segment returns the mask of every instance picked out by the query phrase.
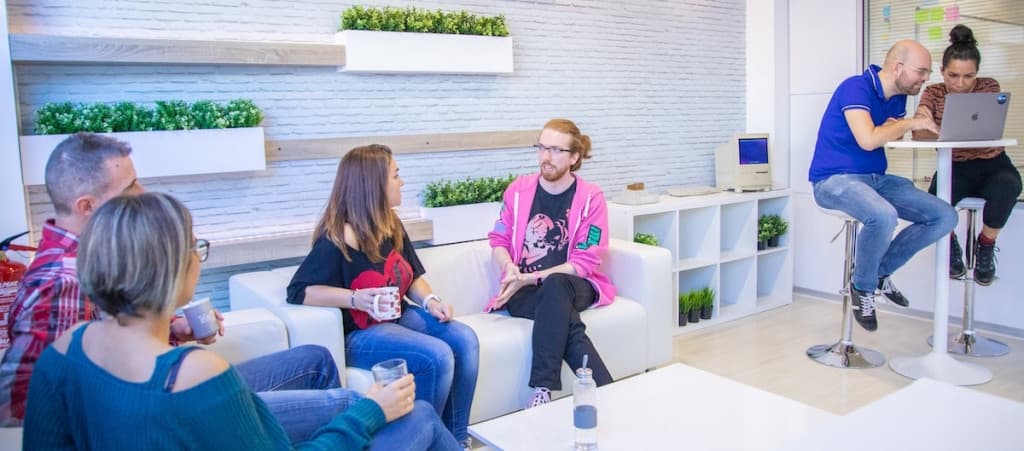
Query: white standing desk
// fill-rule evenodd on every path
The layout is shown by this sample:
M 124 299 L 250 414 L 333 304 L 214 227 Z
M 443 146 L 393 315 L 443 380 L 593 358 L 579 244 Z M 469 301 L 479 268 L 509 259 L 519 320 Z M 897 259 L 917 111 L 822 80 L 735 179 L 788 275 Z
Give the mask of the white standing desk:
M 927 377 L 955 385 L 974 385 L 988 382 L 992 377 L 991 371 L 979 365 L 956 360 L 947 354 L 946 336 L 948 332 L 949 289 L 948 274 L 948 264 L 950 253 L 949 240 L 941 237 L 936 243 L 935 278 L 935 302 L 932 337 L 936 337 L 932 351 L 924 356 L 914 357 L 895 357 L 890 360 L 890 367 L 896 372 L 907 377 L 915 379 Z M 987 141 L 894 141 L 886 144 L 887 148 L 905 149 L 922 148 L 934 148 L 937 152 L 937 176 L 936 180 L 937 196 L 948 203 L 951 198 L 952 148 L 975 148 L 1017 146 L 1017 139 L 1004 139 Z
M 602 451 L 668 450 L 674 449 L 737 451 L 774 449 L 836 419 L 835 415 L 811 406 L 682 364 L 674 364 L 598 388 L 598 448 Z M 469 426 L 469 431 L 474 437 L 498 450 L 573 450 L 573 397 L 568 396 L 542 406 L 521 411 Z
M 810 432 L 783 447 L 784 451 L 825 451 L 905 450 L 952 451 L 980 450 L 989 451 L 1018 451 L 1024 448 L 1024 430 L 1020 427 L 1024 416 L 1024 404 L 967 388 L 958 387 L 926 378 L 922 378 L 901 389 Z

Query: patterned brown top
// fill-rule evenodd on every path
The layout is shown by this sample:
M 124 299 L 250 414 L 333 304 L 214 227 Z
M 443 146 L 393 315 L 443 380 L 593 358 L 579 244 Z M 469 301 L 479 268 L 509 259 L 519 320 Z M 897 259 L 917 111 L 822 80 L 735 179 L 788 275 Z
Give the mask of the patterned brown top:
M 946 96 L 949 92 L 944 82 L 926 87 L 918 106 L 927 108 L 931 111 L 937 125 L 941 126 Z M 953 148 L 953 160 L 958 162 L 979 159 L 991 159 L 1004 152 L 1004 147 L 992 147 L 988 148 Z M 971 93 L 1000 93 L 1000 87 L 997 81 L 991 78 L 979 77 Z M 921 131 L 914 131 L 914 137 L 932 135 L 926 131 L 926 135 L 920 135 Z

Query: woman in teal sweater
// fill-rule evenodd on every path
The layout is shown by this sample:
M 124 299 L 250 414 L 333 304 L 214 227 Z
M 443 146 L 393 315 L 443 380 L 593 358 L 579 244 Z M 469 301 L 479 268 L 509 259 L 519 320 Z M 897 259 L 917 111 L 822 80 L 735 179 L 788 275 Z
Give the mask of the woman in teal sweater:
M 194 347 L 171 347 L 166 341 L 172 313 L 191 299 L 198 281 L 200 263 L 207 255 L 208 243 L 193 236 L 190 213 L 181 203 L 166 194 L 148 193 L 136 196 L 122 196 L 108 201 L 93 214 L 82 236 L 77 259 L 82 291 L 107 314 L 107 319 L 76 326 L 44 351 L 31 378 L 25 422 L 24 449 L 143 449 L 147 450 L 214 449 L 276 450 L 291 448 L 288 436 L 260 398 L 246 388 L 236 371 L 217 354 Z M 382 449 L 458 449 L 458 445 L 442 424 L 428 402 L 414 402 L 415 387 L 411 375 L 382 388 L 375 385 L 364 398 L 353 397 L 353 403 L 319 429 L 312 440 L 297 446 L 304 449 L 361 449 L 371 446 Z M 389 434 L 374 434 L 392 420 L 400 419 L 388 427 Z

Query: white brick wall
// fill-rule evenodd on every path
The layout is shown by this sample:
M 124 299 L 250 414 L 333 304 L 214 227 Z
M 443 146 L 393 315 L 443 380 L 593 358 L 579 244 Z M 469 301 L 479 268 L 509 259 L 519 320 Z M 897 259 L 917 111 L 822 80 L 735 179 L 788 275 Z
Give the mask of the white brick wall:
M 550 117 L 571 117 L 594 141 L 594 158 L 584 163 L 581 175 L 602 185 L 611 197 L 629 182 L 644 181 L 653 191 L 676 185 L 713 183 L 713 147 L 744 128 L 744 1 L 711 1 L 503 1 L 467 0 L 444 2 L 367 1 L 358 3 L 466 10 L 480 14 L 504 14 L 515 43 L 515 73 L 506 76 L 374 75 L 339 73 L 330 68 L 127 65 L 17 65 L 16 70 L 22 130 L 30 131 L 33 112 L 48 101 L 135 101 L 251 98 L 264 109 L 267 139 L 506 130 L 538 128 Z M 332 41 L 342 10 L 353 2 L 309 1 L 185 1 L 8 0 L 10 32 L 108 36 L 287 41 Z M 144 180 L 148 188 L 176 194 L 193 210 L 199 235 L 218 238 L 301 227 L 314 222 L 330 189 L 337 159 L 272 163 L 265 172 Z M 414 208 L 423 185 L 434 179 L 530 172 L 536 169 L 530 149 L 402 155 L 397 158 L 405 181 L 403 208 Z M 34 224 L 53 213 L 44 189 L 32 188 L 29 193 Z

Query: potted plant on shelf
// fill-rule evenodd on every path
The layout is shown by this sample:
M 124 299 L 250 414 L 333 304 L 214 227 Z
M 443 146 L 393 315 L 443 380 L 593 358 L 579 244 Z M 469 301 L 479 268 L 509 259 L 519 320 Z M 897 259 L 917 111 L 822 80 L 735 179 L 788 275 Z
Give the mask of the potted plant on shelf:
M 433 11 L 411 7 L 403 8 L 387 7 L 381 8 L 354 6 L 343 11 L 336 42 L 344 44 L 346 53 L 344 71 L 382 73 L 448 73 L 481 74 L 511 73 L 513 69 L 513 45 L 503 16 L 479 16 L 463 11 L 455 12 Z
M 689 310 L 691 302 L 689 297 L 692 297 L 692 292 L 688 292 L 679 294 L 678 303 L 679 308 L 678 319 L 678 325 L 682 327 L 687 325 L 688 320 L 689 316 Z
M 715 294 L 713 289 L 709 287 L 705 287 L 699 290 L 700 303 L 701 307 L 700 314 L 700 319 L 712 319 L 714 299 Z
M 688 312 L 688 322 L 693 323 L 697 323 L 700 321 L 701 317 L 702 299 L 701 290 L 692 290 L 688 298 L 689 303 Z
M 658 239 L 652 234 L 637 232 L 634 237 L 634 242 L 647 245 L 654 246 L 658 246 L 659 244 Z
M 21 135 L 22 170 L 26 186 L 45 184 L 44 173 L 46 163 L 52 150 L 70 134 L 82 131 L 107 134 L 130 145 L 133 150 L 132 157 L 139 177 L 155 177 L 260 170 L 265 170 L 266 164 L 263 128 L 259 127 L 264 113 L 250 100 L 238 99 L 223 105 L 212 101 L 200 101 L 190 104 L 180 100 L 157 101 L 154 108 L 128 102 L 122 102 L 110 105 L 104 103 L 78 104 L 67 102 L 46 104 L 36 112 L 35 129 L 36 135 Z
M 433 237 L 431 243 L 437 245 L 485 238 L 498 216 L 504 191 L 515 178 L 512 174 L 506 177 L 487 177 L 454 181 L 441 180 L 428 183 L 422 194 L 423 204 L 420 210 L 422 217 L 433 221 Z
M 788 228 L 788 223 L 779 215 L 772 214 L 768 216 L 771 227 L 772 234 L 768 241 L 768 247 L 777 247 L 779 244 L 779 238 L 787 232 Z
M 758 220 L 757 245 L 757 250 L 765 250 L 768 245 L 768 240 L 772 237 L 773 230 L 771 222 L 768 218 L 768 215 L 761 215 Z

